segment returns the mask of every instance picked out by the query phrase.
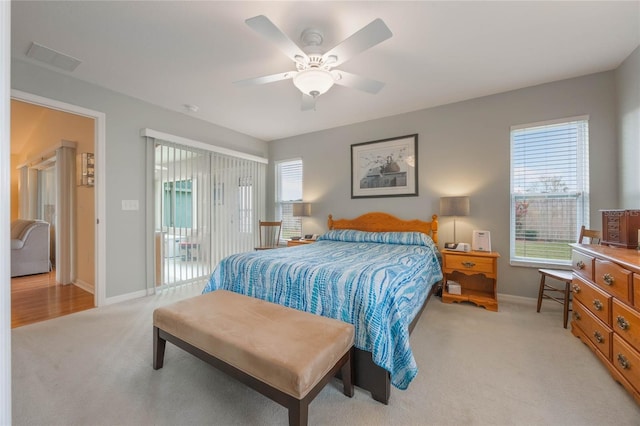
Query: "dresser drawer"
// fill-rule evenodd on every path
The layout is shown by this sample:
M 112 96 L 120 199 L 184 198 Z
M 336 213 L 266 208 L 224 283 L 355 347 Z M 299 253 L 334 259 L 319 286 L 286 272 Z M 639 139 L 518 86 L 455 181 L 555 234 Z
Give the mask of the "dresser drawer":
M 635 273 L 633 277 L 633 283 L 634 295 L 633 299 L 634 305 L 639 311 L 640 309 L 640 274 Z
M 623 301 L 630 303 L 631 299 L 632 279 L 633 275 L 631 271 L 627 270 L 612 262 L 604 260 L 596 259 L 594 273 L 594 282 L 599 286 L 609 293 Z
M 447 270 L 455 270 L 464 273 L 475 273 L 488 275 L 495 275 L 494 264 L 495 264 L 494 259 L 473 256 L 455 255 L 446 255 L 444 267 Z
M 572 256 L 572 265 L 574 272 L 583 277 L 593 281 L 594 257 L 585 254 L 577 251 L 573 249 Z
M 612 328 L 626 341 L 632 346 L 640 351 L 640 312 L 636 311 L 613 298 L 612 309 Z
M 574 301 L 573 308 L 573 324 L 578 326 L 600 352 L 609 360 L 611 360 L 611 339 L 613 334 L 611 330 L 607 327 L 594 316 L 578 301 Z
M 575 276 L 572 282 L 572 289 L 574 300 L 578 300 L 590 311 L 603 322 L 609 326 L 611 323 L 610 319 L 611 305 L 611 296 L 602 290 L 591 284 L 582 278 Z
M 636 390 L 640 390 L 640 353 L 629 346 L 623 339 L 616 335 L 614 335 L 612 356 L 613 354 L 612 362 L 617 370 L 625 377 Z

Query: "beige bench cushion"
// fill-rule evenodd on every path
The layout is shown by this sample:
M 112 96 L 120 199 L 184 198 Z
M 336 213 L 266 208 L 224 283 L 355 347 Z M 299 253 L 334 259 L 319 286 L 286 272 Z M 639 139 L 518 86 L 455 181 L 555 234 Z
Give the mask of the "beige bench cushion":
M 218 290 L 154 310 L 154 326 L 198 348 L 264 382 L 300 400 L 322 379 L 354 343 L 354 327 L 344 322 L 300 311 L 250 297 L 223 290 Z

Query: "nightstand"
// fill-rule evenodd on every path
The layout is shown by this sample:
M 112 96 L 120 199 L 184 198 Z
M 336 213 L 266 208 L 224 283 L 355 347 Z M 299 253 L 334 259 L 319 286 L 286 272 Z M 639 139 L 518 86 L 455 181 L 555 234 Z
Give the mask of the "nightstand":
M 478 251 L 462 252 L 442 250 L 443 260 L 444 286 L 441 299 L 445 303 L 468 301 L 492 311 L 498 311 L 497 292 L 497 259 L 501 256 L 496 252 L 482 252 Z M 461 294 L 449 294 L 447 284 L 449 280 L 459 283 L 461 287 Z
M 309 240 L 301 239 L 299 240 L 287 240 L 287 247 L 289 247 L 307 244 L 313 243 L 316 241 L 314 240 Z

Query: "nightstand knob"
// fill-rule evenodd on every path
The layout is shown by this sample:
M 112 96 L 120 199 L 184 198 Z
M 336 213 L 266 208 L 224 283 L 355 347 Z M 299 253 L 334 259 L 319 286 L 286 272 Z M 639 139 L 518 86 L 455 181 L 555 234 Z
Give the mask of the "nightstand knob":
M 579 293 L 581 290 L 580 286 L 576 284 L 574 284 L 573 287 L 573 292 L 575 293 Z
M 593 301 L 593 305 L 596 310 L 601 311 L 603 309 L 603 305 L 601 301 L 597 299 L 596 299 L 594 300 Z
M 602 278 L 606 285 L 612 285 L 614 282 L 614 278 L 611 274 L 605 273 Z
M 586 264 L 582 261 L 578 261 L 576 264 L 576 267 L 579 269 L 584 269 L 585 265 Z
M 471 262 L 467 262 L 469 261 L 465 262 L 462 262 L 462 265 L 468 268 L 471 268 L 475 266 L 475 263 Z

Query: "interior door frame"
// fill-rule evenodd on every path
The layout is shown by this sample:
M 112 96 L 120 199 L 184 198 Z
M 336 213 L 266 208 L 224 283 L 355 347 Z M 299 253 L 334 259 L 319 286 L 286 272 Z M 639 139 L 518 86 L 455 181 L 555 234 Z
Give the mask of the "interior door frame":
M 106 273 L 104 265 L 106 264 L 106 243 L 105 239 L 106 233 L 106 204 L 104 200 L 106 184 L 106 161 L 105 157 L 106 135 L 106 117 L 105 113 L 25 92 L 11 89 L 11 98 L 21 101 L 69 113 L 95 119 L 94 132 L 95 159 L 97 172 L 95 176 L 94 195 L 94 203 L 96 215 L 95 240 L 95 247 L 94 305 L 101 306 L 106 305 Z

